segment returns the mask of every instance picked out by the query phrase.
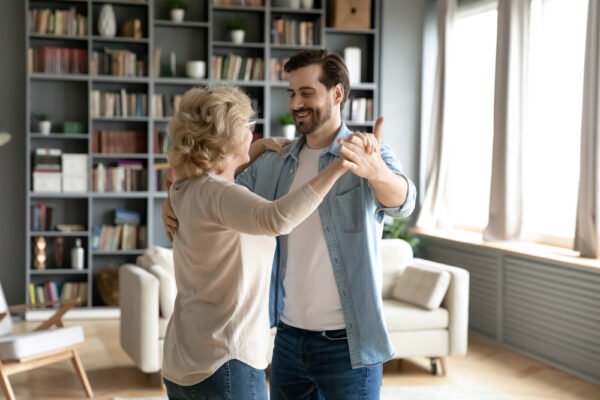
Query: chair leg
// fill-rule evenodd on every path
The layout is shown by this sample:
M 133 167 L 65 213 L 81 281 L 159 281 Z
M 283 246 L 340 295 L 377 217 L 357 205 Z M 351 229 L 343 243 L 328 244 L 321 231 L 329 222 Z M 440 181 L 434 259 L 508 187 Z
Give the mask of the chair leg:
M 4 371 L 0 370 L 0 383 L 2 387 L 3 392 L 7 400 L 16 400 L 12 387 L 9 381 L 7 376 Z
M 446 359 L 445 357 L 440 357 L 439 359 L 441 366 L 442 372 L 442 376 L 446 376 L 447 372 Z
M 72 356 L 71 360 L 81 382 L 89 399 L 94 397 L 92 389 L 88 380 L 87 375 L 79 358 L 75 350 L 72 350 Z

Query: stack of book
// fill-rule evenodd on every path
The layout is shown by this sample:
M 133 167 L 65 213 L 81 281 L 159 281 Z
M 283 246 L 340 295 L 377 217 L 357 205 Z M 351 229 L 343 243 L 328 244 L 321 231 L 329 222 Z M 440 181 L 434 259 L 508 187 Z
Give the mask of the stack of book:
M 95 226 L 93 236 L 93 249 L 99 251 L 133 250 L 146 247 L 146 243 L 147 229 L 145 225 L 140 225 L 141 221 L 140 212 L 118 209 L 115 212 L 114 225 Z
M 160 118 L 171 117 L 178 110 L 182 95 L 171 95 L 156 94 L 153 95 L 154 113 L 154 118 Z
M 93 133 L 93 140 L 92 147 L 94 153 L 108 153 L 112 154 L 135 153 L 145 153 L 147 150 L 147 139 L 146 132 L 141 131 L 125 130 L 118 131 L 112 130 L 95 130 Z
M 28 49 L 28 72 L 33 73 L 74 74 L 87 74 L 87 50 L 74 48 L 47 47 L 33 48 Z
M 285 58 L 281 59 L 281 61 L 276 58 L 271 58 L 270 62 L 271 80 L 272 82 L 287 81 L 289 80 L 289 74 L 283 70 L 290 57 Z
M 33 203 L 30 207 L 30 225 L 32 231 L 48 231 L 52 230 L 52 223 L 53 207 L 45 202 L 41 202 L 37 203 Z
M 76 36 L 83 36 L 87 34 L 87 17 L 77 13 L 75 7 L 70 7 L 68 10 L 36 9 L 29 10 L 28 16 L 29 20 L 30 33 Z
M 348 98 L 348 99 L 342 111 L 342 119 L 347 121 L 358 122 L 364 122 L 373 120 L 373 99 L 369 98 Z
M 93 75 L 110 75 L 115 76 L 138 77 L 147 76 L 147 56 L 143 60 L 139 60 L 137 54 L 129 50 L 115 49 L 104 48 L 104 52 L 94 51 L 92 54 L 90 66 L 90 73 Z
M 302 21 L 295 19 L 284 18 L 274 18 L 272 28 L 272 44 L 281 45 L 291 45 L 312 46 L 314 43 L 314 22 L 310 21 Z
M 61 300 L 69 300 L 79 298 L 81 301 L 80 306 L 86 305 L 87 301 L 87 282 L 67 282 L 60 284 L 53 281 L 50 281 L 43 284 L 35 285 L 32 283 L 29 284 L 29 292 L 30 304 L 33 306 L 39 305 L 45 302 L 49 302 Z
M 103 117 L 140 117 L 147 116 L 148 102 L 148 98 L 146 93 L 127 93 L 124 88 L 119 92 L 105 92 L 94 89 L 91 93 L 90 111 L 92 118 Z
M 264 60 L 259 57 L 244 57 L 232 54 L 229 54 L 225 56 L 212 56 L 211 63 L 212 79 L 223 80 L 240 80 L 244 81 L 255 80 L 264 80 Z
M 33 154 L 33 192 L 61 192 L 61 158 L 62 152 L 60 149 L 50 148 L 37 148 Z
M 154 154 L 167 154 L 169 148 L 170 142 L 169 136 L 167 131 L 160 131 L 156 129 L 154 133 Z
M 145 191 L 147 187 L 147 171 L 144 167 L 141 161 L 118 160 L 115 166 L 106 166 L 101 163 L 97 164 L 93 169 L 92 176 L 92 186 L 94 192 L 120 192 Z
M 156 184 L 155 191 L 168 191 L 166 181 L 169 180 L 174 183 L 176 179 L 174 171 L 168 163 L 155 163 L 154 168 L 156 172 Z

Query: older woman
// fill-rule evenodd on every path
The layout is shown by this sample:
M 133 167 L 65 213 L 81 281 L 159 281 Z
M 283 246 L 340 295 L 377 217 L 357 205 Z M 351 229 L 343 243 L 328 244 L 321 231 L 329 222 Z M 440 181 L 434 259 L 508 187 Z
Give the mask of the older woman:
M 183 97 L 178 112 L 173 116 L 169 129 L 174 144 L 167 156 L 179 179 L 170 189 L 170 200 L 179 222 L 179 228 L 174 238 L 175 277 L 178 290 L 174 311 L 166 331 L 162 372 L 170 399 L 268 399 L 264 369 L 268 364 L 267 354 L 270 337 L 268 307 L 269 283 L 276 236 L 288 233 L 315 210 L 334 183 L 347 169 L 341 159 L 332 164 L 304 186 L 273 202 L 264 199 L 234 183 L 235 171 L 249 162 L 253 113 L 248 97 L 239 89 L 226 86 L 190 89 Z

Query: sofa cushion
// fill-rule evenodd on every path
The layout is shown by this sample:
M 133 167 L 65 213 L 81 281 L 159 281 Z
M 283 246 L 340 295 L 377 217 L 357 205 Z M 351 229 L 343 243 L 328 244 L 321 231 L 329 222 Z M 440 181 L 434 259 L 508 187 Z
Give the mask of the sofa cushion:
M 382 280 L 382 298 L 391 298 L 395 283 L 397 279 L 402 273 L 405 267 L 413 261 L 413 254 L 412 249 L 406 241 L 399 239 L 383 239 L 380 244 L 380 251 L 383 275 Z
M 175 279 L 174 270 L 173 252 L 172 249 L 169 249 L 158 246 L 153 246 L 146 249 L 141 256 L 138 256 L 136 260 L 136 264 L 143 268 L 148 269 L 153 265 L 158 265 L 162 267 L 173 279 Z
M 158 321 L 159 333 L 159 339 L 164 339 L 166 332 L 167 328 L 170 318 L 164 318 L 160 317 Z
M 84 334 L 81 326 L 72 326 L 74 327 L 60 328 L 20 334 L 7 335 L 0 338 L 0 358 L 3 360 L 13 360 L 57 350 L 73 345 L 84 342 Z
M 430 267 L 418 267 L 408 266 L 395 285 L 392 296 L 395 299 L 406 302 L 431 310 L 435 309 L 439 307 L 444 297 L 450 282 L 450 274 L 446 271 Z
M 159 281 L 159 301 L 160 315 L 164 318 L 170 318 L 173 312 L 175 299 L 177 291 L 174 279 L 159 265 L 153 265 L 147 270 L 151 273 L 156 276 Z
M 393 299 L 383 300 L 383 309 L 388 332 L 394 332 L 428 330 L 441 329 L 447 329 L 449 325 L 449 318 L 448 311 L 443 308 L 438 308 L 434 310 L 426 310 L 420 307 Z

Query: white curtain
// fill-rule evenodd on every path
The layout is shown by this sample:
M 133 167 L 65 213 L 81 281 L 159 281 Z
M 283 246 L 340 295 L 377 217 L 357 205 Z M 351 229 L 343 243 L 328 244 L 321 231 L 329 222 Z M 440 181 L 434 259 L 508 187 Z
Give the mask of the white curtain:
M 425 185 L 425 196 L 417 222 L 417 226 L 424 228 L 435 228 L 444 224 L 440 219 L 444 214 L 443 208 L 447 203 L 445 199 L 445 187 L 447 180 L 447 150 L 445 130 L 445 108 L 447 92 L 446 76 L 447 72 L 448 56 L 452 54 L 450 49 L 452 24 L 456 10 L 456 0 L 439 0 L 437 6 L 437 20 L 438 44 L 437 61 L 431 120 L 431 128 L 429 133 Z
M 488 225 L 484 231 L 484 240 L 507 240 L 516 239 L 520 236 L 522 218 L 521 139 L 524 126 L 524 106 L 526 102 L 526 65 L 528 46 L 528 33 L 530 2 L 525 0 L 500 0 L 498 6 L 498 17 L 494 109 L 494 130 L 489 217 Z
M 598 191 L 600 190 L 600 165 L 599 161 L 600 153 L 600 78 L 599 74 L 600 68 L 600 6 L 598 0 L 590 0 L 588 7 L 587 36 L 586 42 L 582 120 L 580 172 L 576 226 L 574 249 L 580 252 L 580 256 L 596 258 L 600 257 L 600 207 Z

